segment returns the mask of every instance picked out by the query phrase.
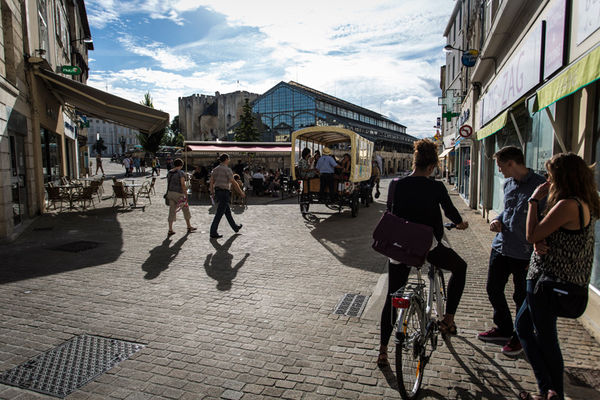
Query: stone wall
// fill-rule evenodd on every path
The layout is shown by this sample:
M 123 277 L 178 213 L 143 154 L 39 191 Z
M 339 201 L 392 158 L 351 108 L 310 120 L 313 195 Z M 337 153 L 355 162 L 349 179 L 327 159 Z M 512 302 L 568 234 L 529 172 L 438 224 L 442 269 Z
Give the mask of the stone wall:
M 260 95 L 240 90 L 232 93 L 224 94 L 216 92 L 214 96 L 196 94 L 191 96 L 179 98 L 179 112 L 180 128 L 183 135 L 187 140 L 208 140 L 225 139 L 227 135 L 227 131 L 238 122 L 242 111 L 242 107 L 246 98 L 251 102 Z

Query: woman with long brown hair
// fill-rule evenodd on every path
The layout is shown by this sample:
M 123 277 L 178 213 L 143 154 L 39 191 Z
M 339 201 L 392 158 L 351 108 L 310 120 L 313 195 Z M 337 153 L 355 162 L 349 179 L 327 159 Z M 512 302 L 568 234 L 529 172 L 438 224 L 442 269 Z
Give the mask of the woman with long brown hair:
M 537 188 L 529 200 L 526 233 L 527 240 L 536 246 L 531 258 L 527 279 L 527 297 L 517 316 L 515 327 L 521 343 L 534 372 L 541 395 L 532 395 L 524 392 L 519 395 L 519 399 L 547 399 L 560 400 L 564 399 L 563 378 L 564 365 L 557 335 L 557 316 L 555 312 L 535 289 L 537 281 L 543 276 L 548 276 L 558 281 L 587 288 L 590 280 L 594 254 L 594 223 L 600 214 L 600 203 L 592 170 L 581 157 L 573 153 L 562 153 L 554 156 L 546 162 L 548 181 Z M 544 218 L 538 221 L 538 204 L 547 194 L 548 198 Z
M 448 282 L 447 299 L 445 314 L 439 323 L 440 331 L 448 335 L 456 335 L 457 329 L 454 319 L 465 285 L 467 264 L 453 249 L 445 246 L 442 242 L 444 228 L 442 222 L 441 208 L 446 216 L 461 230 L 468 228 L 468 222 L 463 220 L 460 214 L 452 202 L 446 188 L 442 182 L 434 180 L 430 177 L 439 165 L 437 145 L 430 140 L 425 139 L 414 142 L 413 165 L 413 170 L 410 175 L 399 180 L 394 185 L 390 185 L 388 196 L 388 210 L 397 216 L 412 222 L 427 225 L 433 228 L 433 233 L 438 245 L 428 253 L 427 261 L 434 265 L 451 272 L 451 276 Z M 388 265 L 388 293 L 381 317 L 380 349 L 377 364 L 381 367 L 388 365 L 388 344 L 393 328 L 393 322 L 395 318 L 395 312 L 391 305 L 391 295 L 407 283 L 411 267 L 397 261 L 390 259 Z

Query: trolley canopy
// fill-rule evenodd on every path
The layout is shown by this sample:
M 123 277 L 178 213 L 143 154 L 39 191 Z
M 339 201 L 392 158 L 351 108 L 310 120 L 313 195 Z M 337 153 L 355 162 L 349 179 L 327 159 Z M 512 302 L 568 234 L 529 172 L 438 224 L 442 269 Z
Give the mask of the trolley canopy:
M 237 153 L 241 152 L 245 153 L 249 152 L 254 153 L 285 153 L 287 156 L 291 151 L 290 143 L 256 143 L 250 142 L 246 143 L 234 142 L 225 144 L 224 142 L 186 142 L 186 146 L 185 148 L 187 152 L 198 153 Z
M 359 134 L 347 129 L 338 127 L 322 126 L 318 126 L 314 127 L 311 127 L 299 130 L 293 133 L 292 138 L 292 144 L 297 140 L 312 142 L 324 145 L 329 145 L 348 142 L 352 142 L 353 137 Z

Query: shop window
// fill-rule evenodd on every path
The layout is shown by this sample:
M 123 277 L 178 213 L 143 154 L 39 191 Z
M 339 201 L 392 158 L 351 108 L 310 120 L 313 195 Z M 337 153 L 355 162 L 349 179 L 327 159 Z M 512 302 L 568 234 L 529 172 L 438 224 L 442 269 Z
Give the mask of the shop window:
M 42 169 L 45 183 L 55 181 L 60 178 L 60 144 L 59 135 L 42 128 L 40 131 L 42 152 Z
M 496 166 L 492 167 L 494 172 L 492 186 L 492 208 L 495 212 L 499 213 L 503 211 L 503 207 L 504 187 L 505 179 Z M 494 153 L 506 146 L 515 146 L 520 148 L 521 146 L 518 136 L 515 130 L 510 128 L 512 125 L 512 121 L 508 121 L 511 123 L 494 135 L 495 142 Z
M 526 149 L 525 154 L 527 167 L 531 168 L 536 172 L 542 175 L 546 172 L 545 166 L 545 162 L 553 156 L 553 145 L 554 139 L 553 132 L 553 128 L 549 118 L 545 110 L 532 114 L 531 121 L 531 130 L 527 132 L 526 143 Z M 548 108 L 553 116 L 555 115 L 556 105 L 554 104 Z M 530 108 L 534 105 L 530 103 Z

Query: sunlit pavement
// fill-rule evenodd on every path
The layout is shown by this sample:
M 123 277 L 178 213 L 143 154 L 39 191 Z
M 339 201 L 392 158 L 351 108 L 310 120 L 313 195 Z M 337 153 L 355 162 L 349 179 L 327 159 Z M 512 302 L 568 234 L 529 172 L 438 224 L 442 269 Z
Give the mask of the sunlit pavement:
M 3 309 L 0 330 L 0 371 L 10 369 L 78 334 L 85 333 L 143 343 L 147 347 L 70 395 L 69 399 L 223 398 L 228 399 L 329 399 L 333 398 L 366 399 L 400 398 L 395 388 L 394 368 L 381 370 L 375 364 L 379 337 L 376 311 L 362 318 L 333 316 L 332 311 L 345 292 L 379 296 L 375 289 L 386 267 L 384 258 L 370 250 L 370 235 L 384 208 L 385 195 L 369 208 L 361 208 L 357 218 L 351 218 L 349 211 L 334 215 L 316 214 L 317 219 L 303 220 L 295 199 L 253 198 L 247 208 L 237 207 L 233 217 L 245 227 L 235 236 L 224 218 L 219 229 L 223 239 L 209 240 L 208 229 L 214 212 L 206 199 L 191 201 L 192 221 L 199 231 L 187 235 L 182 218 L 175 222 L 175 236 L 167 237 L 167 207 L 162 203 L 166 179 L 158 179 L 157 193 L 143 209 L 112 209 L 111 186 L 105 182 L 105 198 L 94 211 L 51 213 L 38 218 L 16 242 L 0 247 L 0 305 Z M 491 310 L 485 290 L 491 234 L 481 216 L 468 208 L 458 194 L 451 197 L 471 225 L 467 232 L 450 231 L 449 240 L 469 265 L 467 286 L 457 314 L 459 335 L 437 350 L 425 371 L 424 399 L 512 399 L 521 390 L 535 391 L 533 375 L 527 361 L 502 356 L 499 346 L 481 343 L 474 336 L 491 327 Z M 600 364 L 600 347 L 577 322 L 561 320 L 560 331 L 566 366 L 597 369 Z M 0 384 L 0 398 L 39 398 L 47 396 Z M 95 248 L 75 253 L 56 250 L 58 246 L 79 241 L 95 242 Z M 569 385 L 567 394 L 574 399 L 588 399 L 599 394 Z M 107 172 L 120 172 L 116 165 L 105 161 Z M 331 212 L 322 206 L 314 211 Z

